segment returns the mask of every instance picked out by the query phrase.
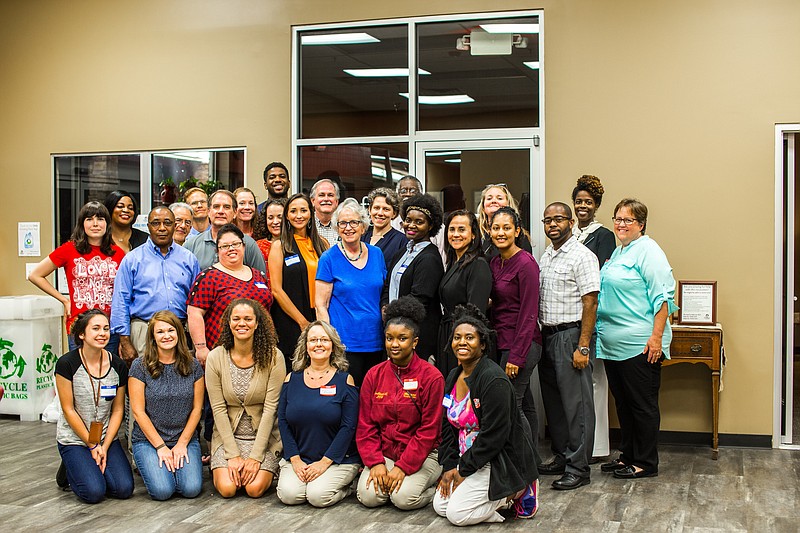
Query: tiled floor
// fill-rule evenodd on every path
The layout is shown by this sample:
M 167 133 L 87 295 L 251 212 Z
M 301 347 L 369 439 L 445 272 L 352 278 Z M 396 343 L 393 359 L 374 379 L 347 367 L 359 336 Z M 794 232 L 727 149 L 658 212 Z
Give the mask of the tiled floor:
M 601 473 L 595 464 L 591 484 L 576 491 L 558 492 L 548 487 L 553 477 L 543 477 L 540 512 L 533 520 L 474 527 L 473 530 L 572 532 L 736 532 L 800 531 L 800 452 L 722 448 L 718 462 L 711 460 L 708 448 L 666 447 L 661 448 L 660 477 L 626 482 Z M 243 496 L 226 501 L 215 494 L 208 480 L 200 497 L 193 500 L 175 498 L 167 502 L 150 501 L 139 477 L 133 498 L 125 501 L 108 500 L 95 506 L 81 504 L 71 493 L 58 491 L 53 478 L 59 462 L 55 444 L 55 424 L 23 423 L 11 418 L 0 418 L 0 532 L 113 532 L 278 531 L 312 531 L 316 532 L 371 531 L 393 532 L 454 529 L 429 508 L 405 513 L 390 507 L 374 510 L 363 508 L 353 495 L 331 509 L 319 510 L 308 506 L 286 507 L 277 500 L 273 490 L 257 501 Z

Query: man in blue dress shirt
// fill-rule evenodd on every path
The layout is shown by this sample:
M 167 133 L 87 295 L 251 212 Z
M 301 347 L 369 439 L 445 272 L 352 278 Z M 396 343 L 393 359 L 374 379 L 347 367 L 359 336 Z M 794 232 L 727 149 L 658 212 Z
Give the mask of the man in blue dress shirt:
M 173 311 L 182 321 L 187 318 L 186 302 L 189 291 L 200 270 L 198 260 L 194 254 L 174 242 L 175 218 L 171 210 L 163 205 L 152 209 L 148 217 L 148 226 L 150 237 L 146 243 L 128 253 L 122 261 L 115 279 L 111 316 L 111 331 L 120 335 L 120 356 L 129 363 L 144 352 L 148 321 L 157 311 L 166 310 Z

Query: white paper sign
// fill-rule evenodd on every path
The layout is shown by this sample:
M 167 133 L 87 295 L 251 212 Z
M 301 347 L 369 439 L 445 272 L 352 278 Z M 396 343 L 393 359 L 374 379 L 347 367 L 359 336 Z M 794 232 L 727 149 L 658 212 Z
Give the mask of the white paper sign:
M 20 222 L 18 225 L 18 248 L 20 257 L 37 257 L 41 255 L 40 248 L 40 222 Z

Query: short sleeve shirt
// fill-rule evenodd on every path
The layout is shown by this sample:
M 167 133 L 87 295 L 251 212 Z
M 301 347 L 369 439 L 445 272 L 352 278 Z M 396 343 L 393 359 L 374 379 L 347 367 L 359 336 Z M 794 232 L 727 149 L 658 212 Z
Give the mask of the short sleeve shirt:
M 112 245 L 113 255 L 109 256 L 104 254 L 98 246 L 92 246 L 90 252 L 86 254 L 80 254 L 71 240 L 55 249 L 49 256 L 50 260 L 59 268 L 63 267 L 65 271 L 71 302 L 70 318 L 67 324 L 67 331 L 80 313 L 96 308 L 101 310 L 110 316 L 114 282 L 120 264 L 125 254 L 118 246 Z
M 76 411 L 88 430 L 92 421 L 96 420 L 103 423 L 103 438 L 104 440 L 111 413 L 111 407 L 120 387 L 127 386 L 128 371 L 127 366 L 119 357 L 104 351 L 103 370 L 103 376 L 90 376 L 83 364 L 78 350 L 73 350 L 62 356 L 56 363 L 55 374 L 63 377 L 72 382 L 73 401 Z M 59 418 L 57 429 L 57 440 L 60 445 L 80 445 L 85 446 L 84 442 L 77 436 L 62 413 Z M 99 386 L 100 396 L 96 414 L 94 399 Z
M 175 364 L 164 365 L 161 373 L 158 378 L 153 378 L 144 365 L 141 358 L 137 358 L 133 361 L 130 371 L 130 377 L 139 380 L 144 384 L 145 412 L 164 442 L 170 447 L 175 445 L 183 432 L 194 405 L 194 383 L 203 377 L 203 370 L 200 364 L 196 359 L 192 359 L 192 370 L 187 376 L 183 376 L 178 373 Z M 136 442 L 148 441 L 138 422 L 135 422 L 131 441 Z
M 234 277 L 214 267 L 210 267 L 201 273 L 195 281 L 188 298 L 187 304 L 205 310 L 204 320 L 205 326 L 206 343 L 209 349 L 213 348 L 220 336 L 221 328 L 220 321 L 228 304 L 233 300 L 239 298 L 248 298 L 253 299 L 261 303 L 267 312 L 269 312 L 273 299 L 266 275 L 262 272 L 252 269 L 252 279 L 245 281 Z

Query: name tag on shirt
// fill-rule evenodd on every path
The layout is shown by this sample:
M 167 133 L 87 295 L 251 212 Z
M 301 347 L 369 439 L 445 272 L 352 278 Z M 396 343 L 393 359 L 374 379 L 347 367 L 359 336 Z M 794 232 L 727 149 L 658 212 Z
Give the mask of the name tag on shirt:
M 255 282 L 255 286 L 258 288 L 263 289 L 267 289 L 267 285 L 265 283 L 261 282 Z
M 298 254 L 294 254 L 285 258 L 285 265 L 287 266 L 291 266 L 300 263 L 300 258 Z
M 108 400 L 114 399 L 116 395 L 117 387 L 116 385 L 102 385 L 100 393 L 102 398 Z
M 399 275 L 402 275 L 407 269 L 407 265 L 403 265 L 397 270 L 397 274 Z
M 443 407 L 448 408 L 448 409 L 452 406 L 453 402 L 452 398 L 448 395 L 449 396 L 445 396 L 442 402 Z
M 334 385 L 330 385 L 328 386 L 324 386 L 320 387 L 320 395 L 323 396 L 335 396 L 336 394 L 336 386 Z
M 403 380 L 403 389 L 407 391 L 412 390 L 417 390 L 418 388 L 418 382 L 416 378 L 409 378 Z

